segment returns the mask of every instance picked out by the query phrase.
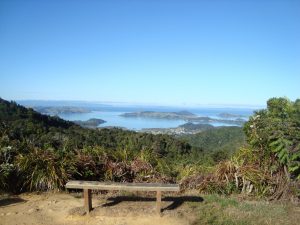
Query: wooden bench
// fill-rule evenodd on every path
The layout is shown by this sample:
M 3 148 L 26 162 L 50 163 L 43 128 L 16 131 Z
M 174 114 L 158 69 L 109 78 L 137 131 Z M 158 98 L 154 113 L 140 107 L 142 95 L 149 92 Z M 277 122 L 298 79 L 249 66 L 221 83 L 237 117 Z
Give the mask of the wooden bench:
M 178 184 L 171 184 L 149 183 L 121 183 L 109 182 L 87 181 L 83 181 L 75 180 L 73 181 L 69 181 L 66 185 L 66 189 L 83 189 L 84 197 L 84 206 L 87 214 L 91 211 L 92 207 L 92 201 L 91 190 L 112 190 L 135 191 L 143 191 L 156 192 L 156 209 L 158 213 L 161 213 L 161 193 L 165 191 L 166 192 L 178 192 L 180 189 Z

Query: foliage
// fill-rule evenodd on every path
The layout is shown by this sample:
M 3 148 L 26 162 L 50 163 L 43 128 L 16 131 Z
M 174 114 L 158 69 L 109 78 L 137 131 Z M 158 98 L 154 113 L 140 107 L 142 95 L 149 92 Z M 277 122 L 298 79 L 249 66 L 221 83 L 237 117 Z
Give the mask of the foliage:
M 197 187 L 202 191 L 208 193 L 215 193 L 230 194 L 234 192 L 239 193 L 257 195 L 255 196 L 269 197 L 269 199 L 292 198 L 297 195 L 298 190 L 297 186 L 299 182 L 300 174 L 300 160 L 299 156 L 300 152 L 300 131 L 299 100 L 292 102 L 284 98 L 272 98 L 267 102 L 268 108 L 255 113 L 244 126 L 244 130 L 247 138 L 248 146 L 242 147 L 234 154 L 230 160 L 221 162 L 216 166 L 213 174 L 204 178 L 202 183 Z
M 227 159 L 233 154 L 245 143 L 245 136 L 241 127 L 237 127 L 233 126 L 234 127 L 222 127 L 211 129 L 206 130 L 192 135 L 187 135 L 182 139 L 189 142 L 192 146 L 196 147 L 201 148 L 204 154 L 209 154 L 215 163 Z
M 16 190 L 14 189 L 18 187 L 18 175 L 16 167 L 13 163 L 13 155 L 15 154 L 14 149 L 10 146 L 8 145 L 6 137 L 2 137 L 2 139 L 0 139 L 0 190 L 3 189 Z
M 267 101 L 267 109 L 256 112 L 245 125 L 244 129 L 247 136 L 247 140 L 254 149 L 259 149 L 258 153 L 262 158 L 260 159 L 267 159 L 275 155 L 276 160 L 281 164 L 286 173 L 287 179 L 300 179 L 300 113 L 299 115 L 300 108 L 299 99 L 293 102 L 285 98 L 273 98 Z
M 72 161 L 60 156 L 51 149 L 44 150 L 37 148 L 33 148 L 25 155 L 19 154 L 16 161 L 21 173 L 23 173 L 26 180 L 24 183 L 24 187 L 28 186 L 30 190 L 44 190 L 59 189 L 63 187 L 68 179 L 71 175 Z

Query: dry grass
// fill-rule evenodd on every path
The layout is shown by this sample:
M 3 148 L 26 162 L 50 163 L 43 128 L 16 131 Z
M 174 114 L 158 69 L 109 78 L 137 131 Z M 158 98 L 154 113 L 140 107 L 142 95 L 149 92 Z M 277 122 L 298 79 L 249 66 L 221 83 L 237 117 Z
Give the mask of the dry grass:
M 189 203 L 190 207 L 194 208 L 194 209 L 197 214 L 197 219 L 193 225 L 204 225 L 208 224 L 219 225 L 219 224 L 226 225 L 258 225 L 270 225 L 268 224 L 276 225 L 280 225 L 284 224 L 289 225 L 294 225 L 299 224 L 300 218 L 300 206 L 295 205 L 291 203 L 274 202 L 260 201 L 252 201 L 242 200 L 237 197 L 224 197 L 216 195 L 207 195 L 203 197 L 205 201 L 201 204 Z

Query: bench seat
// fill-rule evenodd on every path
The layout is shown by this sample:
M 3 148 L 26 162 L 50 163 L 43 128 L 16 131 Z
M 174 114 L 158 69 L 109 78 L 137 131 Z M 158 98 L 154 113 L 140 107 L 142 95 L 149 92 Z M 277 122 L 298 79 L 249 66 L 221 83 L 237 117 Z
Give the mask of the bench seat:
M 66 184 L 66 188 L 71 189 L 82 189 L 103 190 L 114 190 L 133 191 L 179 191 L 179 185 L 177 184 L 171 184 L 149 183 L 125 183 L 109 182 L 87 181 L 81 181 L 78 180 L 74 181 L 70 181 Z
M 151 183 L 125 183 L 109 182 L 87 181 L 74 180 L 70 181 L 66 184 L 66 189 L 83 189 L 84 193 L 84 199 L 86 212 L 88 213 L 92 210 L 92 205 L 91 190 L 108 190 L 131 191 L 143 191 L 156 192 L 156 204 L 157 212 L 160 213 L 161 211 L 161 192 L 177 192 L 181 190 L 178 184 L 173 184 Z

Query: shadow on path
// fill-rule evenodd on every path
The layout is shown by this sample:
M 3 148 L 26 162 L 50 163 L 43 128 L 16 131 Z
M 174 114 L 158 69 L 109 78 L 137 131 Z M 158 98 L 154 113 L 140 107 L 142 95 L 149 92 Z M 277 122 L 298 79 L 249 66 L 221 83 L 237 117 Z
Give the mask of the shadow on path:
M 14 204 L 26 202 L 26 200 L 21 199 L 23 198 L 15 197 L 6 197 L 8 198 L 0 199 L 0 207 L 2 207 Z
M 202 197 L 196 196 L 181 196 L 179 197 L 166 197 L 162 198 L 162 201 L 172 202 L 171 204 L 166 207 L 162 209 L 162 211 L 169 210 L 173 210 L 179 207 L 185 202 L 203 202 L 204 199 Z M 109 200 L 110 202 L 103 204 L 102 207 L 105 207 L 114 206 L 122 202 L 127 201 L 132 201 L 139 202 L 137 201 L 143 202 L 156 201 L 156 198 L 152 197 L 147 197 L 129 196 L 119 196 L 115 197 L 111 197 L 106 200 Z

